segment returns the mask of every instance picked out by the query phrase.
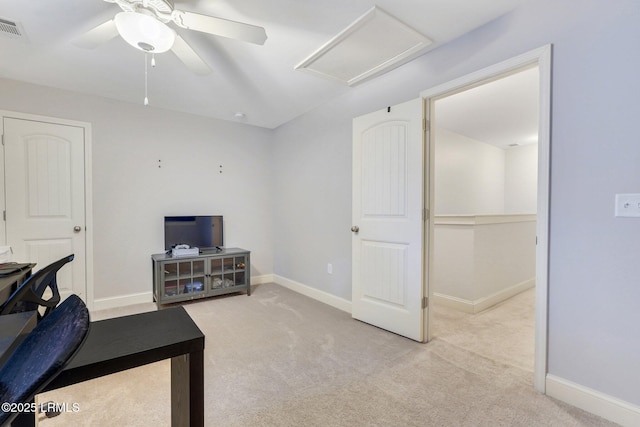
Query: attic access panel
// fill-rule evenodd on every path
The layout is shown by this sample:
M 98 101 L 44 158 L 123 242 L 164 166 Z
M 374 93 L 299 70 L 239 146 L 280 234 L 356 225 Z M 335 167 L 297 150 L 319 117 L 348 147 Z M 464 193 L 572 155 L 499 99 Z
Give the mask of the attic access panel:
M 323 77 L 339 81 L 347 85 L 351 86 L 388 71 L 418 56 L 425 51 L 428 46 L 432 44 L 431 40 L 378 7 L 375 6 L 294 68 Z

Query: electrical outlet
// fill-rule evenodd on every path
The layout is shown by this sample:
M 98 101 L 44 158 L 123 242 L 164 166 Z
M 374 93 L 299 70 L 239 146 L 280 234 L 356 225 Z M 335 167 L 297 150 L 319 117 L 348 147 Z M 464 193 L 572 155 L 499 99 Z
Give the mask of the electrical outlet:
M 327 272 L 328 274 L 332 274 L 333 272 L 333 267 L 331 263 L 328 263 L 327 266 Z
M 615 194 L 615 217 L 640 217 L 640 194 Z

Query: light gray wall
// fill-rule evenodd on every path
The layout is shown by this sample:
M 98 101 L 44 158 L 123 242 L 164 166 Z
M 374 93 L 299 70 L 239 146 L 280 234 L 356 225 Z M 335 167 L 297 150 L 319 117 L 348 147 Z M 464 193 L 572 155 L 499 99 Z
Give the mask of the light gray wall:
M 350 230 L 351 200 L 351 138 L 344 138 L 351 133 L 351 117 L 325 117 L 320 113 L 301 117 L 291 126 L 282 127 L 276 131 L 278 142 L 274 148 L 274 222 L 275 264 L 281 268 L 275 273 L 345 299 L 351 300 L 351 234 Z M 327 266 L 331 262 L 334 274 L 327 274 Z
M 442 216 L 435 217 L 434 232 L 433 277 L 430 285 L 433 291 L 443 297 L 459 298 L 468 303 L 485 304 L 481 300 L 491 297 L 494 304 L 498 302 L 498 297 L 506 299 L 505 291 L 516 286 L 521 290 L 525 283 L 530 283 L 535 277 L 535 246 L 536 226 L 535 219 L 527 220 L 511 218 L 500 215 L 495 217 L 461 218 Z
M 537 183 L 537 143 L 503 149 L 456 133 L 438 126 L 435 131 L 434 202 L 433 208 L 436 215 L 457 214 L 507 214 L 536 213 Z
M 536 213 L 537 209 L 537 176 L 538 154 L 538 143 L 508 148 L 505 153 L 505 207 L 504 212 L 511 214 Z
M 640 219 L 614 219 L 613 206 L 615 192 L 640 192 L 640 149 L 636 125 L 640 112 L 637 96 L 640 91 L 638 44 L 640 37 L 640 3 L 633 0 L 529 0 L 514 12 L 373 81 L 352 89 L 345 95 L 277 129 L 274 160 L 275 172 L 275 273 L 350 300 L 351 118 L 417 97 L 421 91 L 549 43 L 554 43 L 551 162 L 549 317 L 549 373 L 635 404 L 640 404 L 639 336 L 640 264 Z M 340 266 L 330 277 L 325 270 L 329 260 Z
M 7 80 L 0 79 L 0 109 L 91 122 L 93 134 L 94 297 L 100 299 L 152 291 L 152 277 L 150 255 L 164 250 L 163 215 L 196 214 L 224 214 L 225 247 L 237 246 L 251 250 L 252 275 L 273 273 L 272 211 L 272 166 L 271 161 L 272 131 L 255 127 L 125 103 Z M 223 166 L 221 175 L 219 165 Z
M 506 151 L 497 147 L 442 128 L 437 128 L 435 132 L 434 187 L 434 210 L 436 215 L 443 214 L 501 214 L 505 212 L 505 179 Z

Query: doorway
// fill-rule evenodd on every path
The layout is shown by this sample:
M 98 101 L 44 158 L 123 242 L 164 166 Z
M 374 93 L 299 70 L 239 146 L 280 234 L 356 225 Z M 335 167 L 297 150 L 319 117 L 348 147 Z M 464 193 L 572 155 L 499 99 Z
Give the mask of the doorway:
M 539 72 L 538 120 L 537 185 L 535 239 L 535 312 L 534 387 L 544 394 L 546 387 L 547 359 L 547 327 L 549 220 L 549 181 L 551 70 L 551 45 L 547 45 L 439 86 L 423 91 L 421 95 L 424 101 L 425 116 L 428 124 L 425 136 L 429 154 L 427 158 L 429 163 L 425 196 L 432 208 L 435 204 L 435 189 L 434 184 L 435 172 L 435 145 L 433 140 L 435 116 L 435 102 L 439 99 L 477 87 L 536 66 Z M 434 242 L 434 217 L 430 215 L 426 232 L 428 239 L 428 248 L 424 265 L 433 266 Z M 433 310 L 429 310 L 425 326 L 428 332 L 428 339 L 432 339 L 433 331 L 428 327 L 432 322 Z M 428 284 L 434 283 L 433 268 L 428 268 Z M 434 296 L 433 286 L 429 286 L 428 292 L 431 302 Z
M 412 304 L 421 303 L 421 315 L 422 328 L 418 329 L 427 341 L 432 340 L 433 332 L 430 328 L 434 311 L 429 309 L 434 298 L 434 290 L 431 284 L 434 280 L 434 218 L 432 210 L 435 201 L 434 172 L 435 148 L 432 125 L 435 121 L 435 102 L 439 99 L 488 83 L 533 67 L 537 67 L 539 85 L 538 96 L 537 192 L 535 212 L 535 311 L 534 388 L 545 394 L 547 366 L 547 333 L 549 206 L 549 172 L 551 73 L 551 45 L 547 45 L 439 86 L 421 92 L 423 121 L 424 149 L 414 150 L 412 155 L 401 157 L 414 159 L 419 153 L 423 166 L 423 178 L 420 184 L 412 186 L 414 190 L 422 192 L 422 208 L 405 217 L 421 216 L 424 223 L 422 234 L 422 280 L 412 282 L 410 288 L 424 297 L 411 299 Z M 352 309 L 362 299 L 374 301 L 380 298 L 381 293 L 361 294 L 357 287 L 358 277 L 358 262 L 354 261 Z M 359 143 L 366 136 L 356 131 L 356 118 L 354 122 L 354 162 L 358 162 L 361 156 L 357 150 Z M 353 215 L 354 222 L 351 230 L 355 235 L 361 231 L 358 215 Z M 356 259 L 358 246 L 362 244 L 362 239 L 355 239 L 352 250 Z M 360 186 L 354 185 L 353 195 L 357 195 L 361 190 Z M 354 212 L 358 212 L 358 202 L 354 196 Z M 385 325 L 370 322 L 377 326 L 394 331 Z M 412 121 L 407 117 L 400 121 L 407 124 Z M 395 302 L 399 310 L 407 310 L 399 303 Z M 357 183 L 358 174 L 354 173 L 354 183 Z M 386 173 L 387 179 L 397 175 Z M 395 109 L 389 106 L 387 114 Z M 377 162 L 370 162 L 376 168 Z M 355 164 L 354 171 L 360 170 Z M 389 260 L 386 265 L 393 266 Z
M 536 236 L 539 68 L 535 65 L 450 95 L 444 95 L 433 101 L 431 138 L 435 145 L 434 174 L 434 234 L 432 298 L 432 330 L 435 337 L 490 359 L 529 371 L 534 369 L 535 259 L 535 240 Z
M 38 270 L 61 258 L 73 254 L 75 258 L 72 263 L 62 268 L 58 274 L 58 286 L 62 299 L 74 293 L 87 302 L 92 309 L 93 292 L 92 275 L 92 235 L 90 178 L 91 168 L 90 125 L 86 123 L 18 113 L 0 111 L 3 146 L 0 159 L 3 166 L 1 197 L 3 204 L 3 215 L 1 243 L 11 247 L 13 260 L 19 262 L 35 262 Z

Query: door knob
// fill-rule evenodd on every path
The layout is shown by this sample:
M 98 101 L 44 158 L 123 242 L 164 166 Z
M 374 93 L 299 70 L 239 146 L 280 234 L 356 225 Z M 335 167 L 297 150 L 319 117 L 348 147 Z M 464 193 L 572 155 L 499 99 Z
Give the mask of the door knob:
M 359 227 L 357 226 L 352 226 L 351 229 L 352 232 L 357 233 L 359 232 Z
M 75 226 L 73 229 L 73 231 L 76 233 L 78 233 L 83 229 L 79 226 Z

